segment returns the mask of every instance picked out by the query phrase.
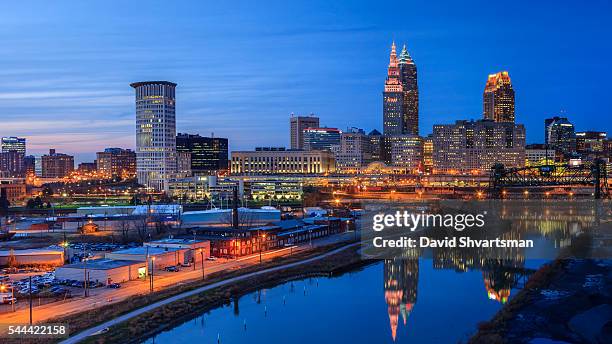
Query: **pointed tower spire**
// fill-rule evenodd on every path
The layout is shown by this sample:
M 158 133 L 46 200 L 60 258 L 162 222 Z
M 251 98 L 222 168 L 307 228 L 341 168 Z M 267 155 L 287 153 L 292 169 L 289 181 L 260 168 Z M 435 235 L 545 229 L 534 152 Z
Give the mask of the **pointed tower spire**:
M 394 41 L 393 41 L 391 49 L 390 58 L 390 66 L 396 66 L 397 64 L 397 59 L 396 46 Z
M 408 53 L 406 45 L 404 43 L 402 50 L 400 54 L 399 61 L 401 63 L 407 63 L 411 61 L 411 58 L 409 53 Z

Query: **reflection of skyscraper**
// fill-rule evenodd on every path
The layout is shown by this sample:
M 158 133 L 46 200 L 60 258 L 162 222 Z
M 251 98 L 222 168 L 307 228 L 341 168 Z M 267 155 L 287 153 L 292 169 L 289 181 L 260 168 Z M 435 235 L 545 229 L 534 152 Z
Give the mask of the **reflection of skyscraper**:
M 404 326 L 407 322 L 407 319 L 415 304 L 417 299 L 417 294 L 419 263 L 418 258 L 413 258 L 409 259 L 390 259 L 384 261 L 384 271 L 385 281 L 384 285 L 385 291 L 385 300 L 388 306 L 388 312 L 390 323 L 392 338 L 396 340 L 398 322 L 400 313 L 402 315 Z
M 148 81 L 146 82 L 137 82 L 130 85 L 135 89 L 136 103 L 136 140 L 137 172 L 138 182 L 148 187 L 159 191 L 166 190 L 168 180 L 176 171 L 176 133 L 175 92 L 176 84 L 168 81 Z

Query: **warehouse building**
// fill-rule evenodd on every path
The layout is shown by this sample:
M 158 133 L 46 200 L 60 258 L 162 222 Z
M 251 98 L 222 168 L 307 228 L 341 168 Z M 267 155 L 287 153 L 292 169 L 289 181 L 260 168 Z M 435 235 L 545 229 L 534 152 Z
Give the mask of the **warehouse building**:
M 15 264 L 18 266 L 31 265 L 40 265 L 59 266 L 64 264 L 64 254 L 63 250 L 45 249 L 24 249 L 22 250 L 12 250 L 0 251 L 0 266 L 7 266 L 11 256 L 13 256 L 15 260 Z
M 201 262 L 202 258 L 206 259 L 210 256 L 211 248 L 210 241 L 206 240 L 180 239 L 168 238 L 144 243 L 145 248 L 146 247 L 176 249 L 186 249 L 187 251 L 184 255 L 184 263 L 195 261 L 197 263 Z
M 107 284 L 126 282 L 130 280 L 143 279 L 147 276 L 147 270 L 145 261 L 121 260 L 117 260 L 102 258 L 67 265 L 57 268 L 55 272 L 55 278 L 58 280 L 71 280 L 84 281 L 86 273 L 90 282 L 95 282 Z
M 155 247 L 145 246 L 137 247 L 106 253 L 105 258 L 115 260 L 152 262 L 153 269 L 158 270 L 170 266 L 175 266 L 181 264 L 187 264 L 191 260 L 191 256 L 187 254 L 188 250 L 189 249 L 183 248 Z

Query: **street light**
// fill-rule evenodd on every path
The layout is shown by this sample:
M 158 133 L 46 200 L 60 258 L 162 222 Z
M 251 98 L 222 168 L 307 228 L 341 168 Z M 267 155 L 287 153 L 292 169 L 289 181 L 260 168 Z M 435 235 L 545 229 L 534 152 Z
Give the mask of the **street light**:
M 155 257 L 151 257 L 151 268 L 149 273 L 150 279 L 150 292 L 153 292 L 154 286 L 153 274 L 154 270 L 154 263 Z
M 264 234 L 260 236 L 260 247 L 259 251 L 260 255 L 259 254 L 260 265 L 262 262 L 262 257 L 263 243 L 264 239 L 265 241 L 266 236 L 265 232 Z
M 202 278 L 204 281 L 205 277 L 204 262 L 204 249 L 202 248 L 199 249 L 201 255 L 201 259 L 202 273 Z M 194 265 L 195 267 L 195 262 Z

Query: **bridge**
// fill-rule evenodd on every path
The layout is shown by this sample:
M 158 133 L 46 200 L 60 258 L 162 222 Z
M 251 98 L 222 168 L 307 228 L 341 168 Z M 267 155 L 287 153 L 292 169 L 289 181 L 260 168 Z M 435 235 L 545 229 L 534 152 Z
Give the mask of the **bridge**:
M 571 187 L 583 186 L 593 187 L 595 199 L 605 198 L 609 197 L 606 167 L 605 160 L 598 159 L 590 162 L 575 166 L 571 165 L 555 165 L 551 164 L 536 166 L 532 166 L 517 168 L 507 168 L 502 164 L 497 164 L 492 167 L 492 171 L 490 176 L 489 191 L 492 198 L 500 198 L 505 191 L 515 189 L 524 188 Z

